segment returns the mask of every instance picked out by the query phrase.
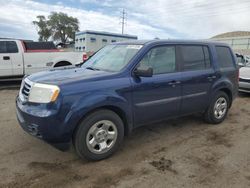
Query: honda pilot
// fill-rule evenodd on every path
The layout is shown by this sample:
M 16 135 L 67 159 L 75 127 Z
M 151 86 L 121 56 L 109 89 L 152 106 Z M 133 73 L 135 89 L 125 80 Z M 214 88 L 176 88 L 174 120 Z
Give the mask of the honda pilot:
M 100 160 L 111 156 L 119 147 L 126 135 L 130 134 L 133 129 L 144 125 L 182 116 L 198 113 L 202 113 L 206 122 L 213 124 L 221 123 L 226 117 L 238 90 L 238 70 L 233 52 L 228 45 L 221 43 L 202 41 L 162 40 L 152 40 L 150 41 L 137 41 L 114 43 L 106 46 L 100 50 L 80 67 L 47 71 L 34 74 L 23 79 L 19 94 L 16 99 L 17 119 L 24 130 L 30 134 L 49 143 L 62 150 L 66 150 L 73 144 L 78 155 L 91 160 Z

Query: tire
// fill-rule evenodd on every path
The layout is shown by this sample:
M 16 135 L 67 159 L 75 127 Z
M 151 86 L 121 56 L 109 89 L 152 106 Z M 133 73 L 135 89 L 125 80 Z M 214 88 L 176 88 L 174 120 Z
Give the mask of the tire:
M 123 140 L 124 136 L 124 126 L 123 122 L 119 116 L 115 113 L 109 110 L 102 109 L 104 110 L 99 110 L 92 113 L 85 118 L 79 125 L 74 135 L 73 141 L 74 143 L 75 149 L 78 155 L 82 158 L 89 160 L 96 161 L 101 160 L 107 158 L 113 154 L 119 147 Z
M 228 96 L 225 92 L 221 91 L 218 91 L 214 96 L 208 108 L 204 114 L 204 119 L 207 123 L 214 124 L 218 124 L 222 122 L 223 122 L 227 115 L 229 107 L 231 101 L 230 101 Z M 220 103 L 221 107 L 219 107 L 218 107 Z M 217 110 L 220 109 L 221 108 L 221 110 Z

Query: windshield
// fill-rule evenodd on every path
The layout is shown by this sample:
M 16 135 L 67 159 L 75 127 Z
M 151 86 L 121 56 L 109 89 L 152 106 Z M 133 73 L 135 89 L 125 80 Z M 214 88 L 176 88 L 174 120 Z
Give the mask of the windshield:
M 118 72 L 122 70 L 129 62 L 134 55 L 141 49 L 142 45 L 107 45 L 99 51 L 92 57 L 86 62 L 83 65 L 83 67 L 88 69 L 95 70 L 109 71 L 114 72 Z

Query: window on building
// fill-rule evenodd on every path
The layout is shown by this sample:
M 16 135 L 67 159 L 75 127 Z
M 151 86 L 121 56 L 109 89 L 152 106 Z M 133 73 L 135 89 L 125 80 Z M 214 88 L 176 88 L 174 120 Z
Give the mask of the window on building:
M 95 42 L 96 40 L 96 38 L 91 37 L 90 40 L 91 42 Z
M 112 43 L 117 41 L 115 40 L 111 40 Z
M 218 59 L 218 63 L 221 68 L 225 68 L 232 67 L 234 66 L 233 59 L 233 57 L 229 48 L 227 47 L 220 46 L 216 46 L 216 50 Z
M 77 50 L 78 50 L 78 47 L 74 48 Z
M 151 66 L 153 69 L 153 74 L 160 74 L 174 72 L 176 71 L 176 62 L 175 47 L 173 46 L 164 46 L 162 47 L 157 47 L 152 49 L 145 55 L 141 61 L 139 66 Z
M 78 39 L 76 39 L 75 42 L 78 42 Z
M 193 46 L 190 45 L 186 46 L 181 46 L 181 50 L 183 62 L 183 70 L 185 71 L 200 70 L 205 69 L 210 67 L 210 61 L 208 48 L 206 47 L 195 45 Z
M 79 52 L 81 49 L 81 47 L 79 47 Z
M 107 39 L 102 39 L 102 42 L 107 42 Z
M 85 46 L 83 46 L 82 49 L 85 50 Z

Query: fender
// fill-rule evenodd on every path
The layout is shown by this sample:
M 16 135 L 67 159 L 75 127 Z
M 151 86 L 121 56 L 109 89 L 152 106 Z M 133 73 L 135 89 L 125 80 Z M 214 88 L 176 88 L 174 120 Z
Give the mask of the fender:
M 227 79 L 224 77 L 223 77 L 218 80 L 212 85 L 211 90 L 212 91 L 210 96 L 209 97 L 209 103 L 210 103 L 212 99 L 214 94 L 220 90 L 224 89 L 228 89 L 230 92 L 232 96 L 233 92 L 233 86 L 231 82 Z
M 89 94 L 82 97 L 75 101 L 68 113 L 65 119 L 65 124 L 70 125 L 68 130 L 71 134 L 73 132 L 83 118 L 89 113 L 97 109 L 108 107 L 113 107 L 117 108 L 123 112 L 127 121 L 127 126 L 128 130 L 126 131 L 130 132 L 132 129 L 132 119 L 132 114 L 129 102 L 124 98 L 116 94 L 110 94 L 104 95 L 106 94 L 101 94 L 93 95 Z

